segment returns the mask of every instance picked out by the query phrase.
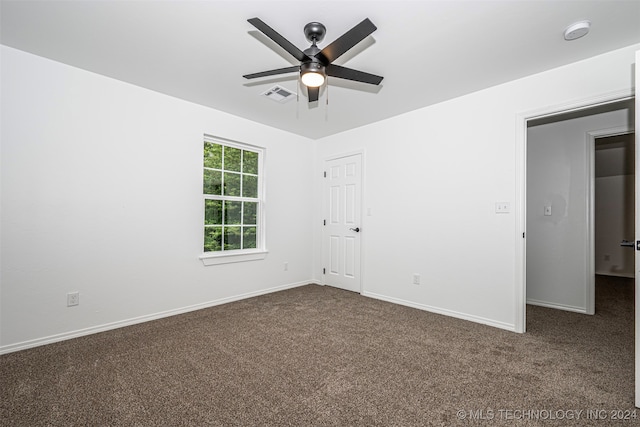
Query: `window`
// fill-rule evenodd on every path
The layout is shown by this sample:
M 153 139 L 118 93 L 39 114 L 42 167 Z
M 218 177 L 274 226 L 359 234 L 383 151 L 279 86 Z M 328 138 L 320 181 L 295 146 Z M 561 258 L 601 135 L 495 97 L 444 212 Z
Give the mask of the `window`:
M 264 253 L 262 182 L 262 172 L 263 150 L 257 147 L 225 141 L 206 136 L 204 140 L 203 157 L 204 236 L 204 254 L 199 258 L 206 259 L 260 253 Z M 208 263 L 230 262 L 253 259 L 256 257 L 242 258 Z

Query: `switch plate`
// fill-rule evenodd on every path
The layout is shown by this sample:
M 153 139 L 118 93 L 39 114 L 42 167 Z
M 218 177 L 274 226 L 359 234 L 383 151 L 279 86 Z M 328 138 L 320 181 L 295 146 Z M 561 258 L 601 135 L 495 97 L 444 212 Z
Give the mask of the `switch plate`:
M 510 211 L 510 203 L 508 202 L 496 202 L 495 205 L 495 213 L 509 213 Z
M 544 216 L 551 216 L 552 214 L 552 207 L 550 206 L 545 206 L 544 209 Z
M 420 285 L 420 275 L 418 274 L 414 274 L 413 277 L 413 284 L 416 285 Z

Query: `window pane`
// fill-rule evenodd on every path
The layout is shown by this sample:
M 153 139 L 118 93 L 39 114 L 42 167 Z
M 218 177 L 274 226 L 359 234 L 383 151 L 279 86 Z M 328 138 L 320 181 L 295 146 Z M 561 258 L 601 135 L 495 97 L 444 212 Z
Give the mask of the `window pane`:
M 258 153 L 253 152 L 249 151 L 243 151 L 243 172 L 251 174 L 258 174 Z
M 204 232 L 204 251 L 209 252 L 220 251 L 222 248 L 222 227 L 205 227 Z
M 242 251 L 244 249 L 252 250 L 258 248 L 258 237 L 261 203 L 259 199 L 261 176 L 260 163 L 262 152 L 229 146 L 222 142 L 206 138 L 203 147 L 204 241 L 204 252 Z
M 241 175 L 236 173 L 232 173 L 224 172 L 224 195 L 229 196 L 240 196 L 241 192 L 240 191 L 240 179 Z
M 204 166 L 209 168 L 222 169 L 222 145 L 204 142 Z
M 218 200 L 205 200 L 205 225 L 222 225 L 222 201 Z
M 258 177 L 250 175 L 242 175 L 243 184 L 242 189 L 242 197 L 250 197 L 254 198 L 258 197 Z
M 242 206 L 242 202 L 229 201 L 225 201 L 225 214 L 224 216 L 225 220 L 224 224 L 241 224 L 242 213 L 241 210 Z
M 224 249 L 227 250 L 241 249 L 241 234 L 240 236 L 241 227 L 224 227 Z
M 243 224 L 248 225 L 253 225 L 257 224 L 257 207 L 258 203 L 250 202 L 244 202 Z
M 256 242 L 256 227 L 244 227 L 243 232 L 243 248 L 246 249 L 253 249 L 257 247 Z
M 236 148 L 224 146 L 224 170 L 229 171 L 234 171 L 241 172 L 241 154 L 242 150 Z
M 203 190 L 204 194 L 215 195 L 221 195 L 222 186 L 221 175 L 221 171 L 214 171 L 205 169 L 203 175 Z

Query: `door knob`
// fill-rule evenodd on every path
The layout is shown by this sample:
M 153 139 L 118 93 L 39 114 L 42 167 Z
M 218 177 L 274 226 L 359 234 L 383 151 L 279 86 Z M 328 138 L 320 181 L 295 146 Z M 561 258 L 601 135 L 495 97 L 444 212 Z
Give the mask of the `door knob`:
M 360 230 L 360 228 L 358 227 L 354 228 L 350 228 L 350 230 L 357 232 L 361 231 Z
M 620 246 L 625 247 L 634 247 L 634 242 L 632 241 L 622 240 L 622 243 L 621 241 Z

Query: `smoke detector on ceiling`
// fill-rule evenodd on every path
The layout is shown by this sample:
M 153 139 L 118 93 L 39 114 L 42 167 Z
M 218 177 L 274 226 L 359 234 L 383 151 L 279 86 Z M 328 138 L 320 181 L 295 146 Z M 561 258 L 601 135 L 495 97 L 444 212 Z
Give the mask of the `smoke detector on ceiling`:
M 295 98 L 295 93 L 287 89 L 280 86 L 273 86 L 273 87 L 262 93 L 261 96 L 264 96 L 272 100 L 280 103 L 284 103 Z
M 584 36 L 590 31 L 591 21 L 585 20 L 574 23 L 565 29 L 564 36 L 565 40 L 570 41 L 575 40 Z

